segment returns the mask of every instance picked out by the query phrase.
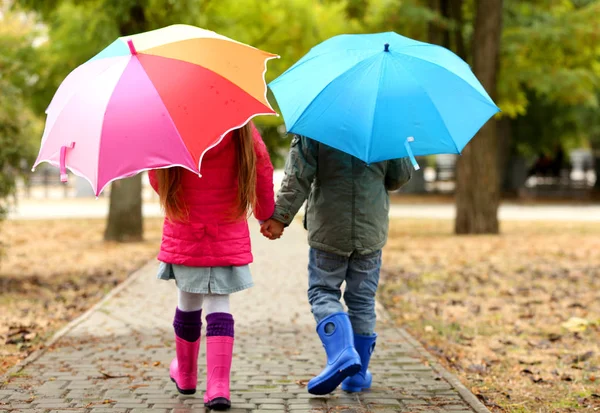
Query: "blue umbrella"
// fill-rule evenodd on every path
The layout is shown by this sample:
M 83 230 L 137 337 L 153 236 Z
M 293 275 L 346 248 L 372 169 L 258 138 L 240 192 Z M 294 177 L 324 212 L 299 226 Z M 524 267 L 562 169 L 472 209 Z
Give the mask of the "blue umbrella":
M 409 157 L 417 170 L 416 156 L 460 152 L 487 120 L 499 110 L 472 72 L 468 64 L 450 51 L 442 47 L 413 40 L 392 32 L 376 34 L 336 36 L 318 45 L 288 70 L 269 85 L 274 94 L 284 118 L 288 132 L 306 136 L 350 154 L 368 163 L 397 158 Z

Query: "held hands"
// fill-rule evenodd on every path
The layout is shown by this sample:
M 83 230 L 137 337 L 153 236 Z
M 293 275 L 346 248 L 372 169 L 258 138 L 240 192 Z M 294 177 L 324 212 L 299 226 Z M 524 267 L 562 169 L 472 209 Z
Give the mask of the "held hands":
M 284 231 L 284 224 L 271 218 L 264 222 L 261 226 L 261 231 L 262 235 L 271 240 L 275 240 L 280 238 Z

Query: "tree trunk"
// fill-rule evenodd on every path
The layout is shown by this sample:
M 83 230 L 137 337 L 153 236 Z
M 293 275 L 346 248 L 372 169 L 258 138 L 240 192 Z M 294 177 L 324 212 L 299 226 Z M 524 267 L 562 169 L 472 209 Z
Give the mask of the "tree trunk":
M 511 160 L 511 158 L 514 154 L 512 148 L 512 124 L 513 120 L 507 117 L 504 117 L 497 121 L 498 147 L 498 166 L 499 170 L 501 194 L 512 189 L 508 187 L 510 171 L 508 171 L 508 165 Z
M 450 32 L 444 26 L 445 22 L 434 21 L 429 23 L 428 28 L 428 39 L 429 43 L 437 44 L 450 49 Z M 440 15 L 441 19 L 448 19 L 450 16 L 450 7 L 449 0 L 429 0 L 429 8 L 433 11 Z
M 130 178 L 113 182 L 111 188 L 108 220 L 104 235 L 106 241 L 128 242 L 139 241 L 143 239 L 142 191 L 142 184 L 141 175 Z M 128 35 L 141 32 L 148 30 L 148 25 L 143 6 L 135 3 L 130 9 L 127 18 L 124 18 L 120 25 L 120 35 Z
M 592 139 L 592 144 L 591 146 L 594 165 L 593 165 L 595 173 L 596 179 L 593 189 L 594 197 L 596 198 L 600 198 L 600 138 L 596 136 L 596 139 Z
M 142 186 L 141 173 L 133 177 L 113 182 L 111 188 L 108 220 L 104 238 L 107 241 L 128 242 L 141 241 L 143 237 L 142 198 L 141 196 Z
M 466 61 L 468 60 L 467 51 L 464 43 L 464 39 L 462 31 L 463 25 L 463 14 L 462 12 L 463 0 L 449 0 L 449 15 L 451 19 L 452 19 L 456 26 L 452 33 L 453 42 L 454 46 L 453 49 L 456 54 L 464 60 Z
M 490 233 L 494 234 L 499 232 L 499 224 L 497 215 L 500 197 L 500 189 L 497 126 L 495 119 L 491 119 L 482 128 L 474 138 L 467 146 L 458 162 L 456 179 L 457 183 L 456 200 L 457 214 L 455 224 L 455 233 L 460 234 L 473 234 Z M 502 10 L 503 0 L 478 0 L 473 41 L 473 71 L 493 99 L 496 95 L 496 84 L 499 61 L 499 56 L 502 22 Z

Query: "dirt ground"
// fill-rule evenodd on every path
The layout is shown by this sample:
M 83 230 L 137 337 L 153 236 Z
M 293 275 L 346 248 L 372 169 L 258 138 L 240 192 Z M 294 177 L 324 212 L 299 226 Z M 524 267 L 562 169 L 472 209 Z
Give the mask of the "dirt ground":
M 400 325 L 404 325 L 436 355 L 494 412 L 549 412 L 600 411 L 600 224 L 538 223 L 510 223 L 503 225 L 503 234 L 499 236 L 453 236 L 451 221 L 396 221 L 392 222 L 389 243 L 385 250 L 381 297 Z
M 130 274 L 157 254 L 160 240 L 162 219 L 147 219 L 145 223 L 145 241 L 140 243 L 115 244 L 103 242 L 102 237 L 105 223 L 104 219 L 93 220 L 8 221 L 1 224 L 0 235 L 2 254 L 0 258 L 0 374 L 43 344 L 54 332 L 98 302 L 102 297 Z

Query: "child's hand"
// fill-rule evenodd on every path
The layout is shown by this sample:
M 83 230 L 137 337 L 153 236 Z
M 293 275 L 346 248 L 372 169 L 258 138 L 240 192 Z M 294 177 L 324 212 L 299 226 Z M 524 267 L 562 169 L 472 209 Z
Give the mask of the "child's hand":
M 263 236 L 272 240 L 275 240 L 280 238 L 284 231 L 284 224 L 280 222 L 273 219 L 269 219 L 261 225 L 261 232 Z

